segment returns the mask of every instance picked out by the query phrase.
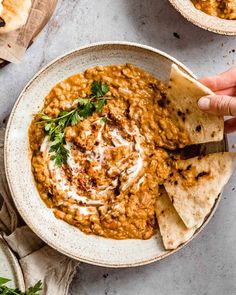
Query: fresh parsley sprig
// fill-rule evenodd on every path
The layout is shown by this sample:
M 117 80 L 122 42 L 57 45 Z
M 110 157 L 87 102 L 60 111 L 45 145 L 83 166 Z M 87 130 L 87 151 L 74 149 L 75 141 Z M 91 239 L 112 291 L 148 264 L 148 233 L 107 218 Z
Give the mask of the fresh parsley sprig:
M 40 281 L 37 282 L 34 286 L 29 288 L 25 293 L 22 292 L 18 289 L 13 289 L 6 286 L 6 285 L 10 280 L 6 278 L 0 277 L 0 294 L 7 295 L 40 295 L 40 293 L 39 293 L 42 289 L 42 282 Z
M 96 82 L 98 81 L 93 81 L 91 87 L 91 91 L 93 96 L 96 97 L 102 97 L 106 95 L 109 90 L 109 86 L 105 83 L 101 82 L 103 81 Z
M 106 124 L 108 121 L 112 121 L 106 116 L 100 118 L 100 123 Z
M 104 106 L 106 105 L 108 97 L 104 96 L 109 92 L 109 86 L 101 81 L 93 81 L 91 85 L 91 95 L 86 98 L 80 98 L 76 99 L 77 107 L 69 111 L 61 111 L 57 118 L 52 118 L 44 114 L 41 116 L 42 121 L 38 122 L 44 124 L 44 129 L 49 138 L 52 143 L 49 151 L 51 155 L 51 160 L 54 160 L 56 165 L 59 166 L 66 163 L 69 156 L 69 152 L 65 145 L 64 131 L 66 127 L 75 125 L 92 115 L 95 112 L 101 112 Z

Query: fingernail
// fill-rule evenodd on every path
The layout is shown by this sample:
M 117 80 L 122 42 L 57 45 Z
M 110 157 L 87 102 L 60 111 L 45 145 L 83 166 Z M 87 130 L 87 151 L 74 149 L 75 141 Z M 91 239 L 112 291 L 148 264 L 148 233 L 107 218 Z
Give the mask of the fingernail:
M 207 97 L 203 97 L 199 99 L 198 104 L 199 108 L 203 110 L 209 110 L 210 108 L 210 99 Z

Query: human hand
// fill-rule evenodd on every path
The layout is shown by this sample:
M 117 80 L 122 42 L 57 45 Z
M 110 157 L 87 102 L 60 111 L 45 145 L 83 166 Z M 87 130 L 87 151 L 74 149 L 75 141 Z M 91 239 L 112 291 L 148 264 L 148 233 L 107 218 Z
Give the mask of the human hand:
M 236 130 L 236 67 L 235 67 L 221 74 L 214 76 L 201 79 L 200 78 L 200 82 L 205 85 L 217 94 L 215 95 L 209 95 L 201 98 L 198 102 L 199 108 L 204 111 L 215 114 L 229 116 L 234 117 L 225 121 L 225 133 L 230 133 Z

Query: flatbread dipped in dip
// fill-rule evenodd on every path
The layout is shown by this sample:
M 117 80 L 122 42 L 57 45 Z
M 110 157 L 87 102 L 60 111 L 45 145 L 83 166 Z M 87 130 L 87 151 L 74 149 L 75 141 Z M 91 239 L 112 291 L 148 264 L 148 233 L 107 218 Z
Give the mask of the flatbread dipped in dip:
M 32 4 L 31 0 L 3 0 L 0 4 L 0 33 L 7 33 L 18 29 L 26 24 L 29 14 L 30 9 Z
M 188 229 L 178 214 L 173 205 L 164 187 L 162 187 L 157 198 L 156 203 L 156 213 L 159 227 L 165 249 L 168 250 L 176 249 L 180 245 L 184 243 L 190 239 L 193 235 L 197 227 L 192 228 Z
M 191 229 L 199 226 L 210 212 L 218 196 L 228 181 L 233 172 L 234 164 L 234 160 L 236 157 L 236 153 L 217 153 L 199 157 L 197 157 L 185 160 L 177 160 L 170 178 L 164 183 L 165 188 L 177 212 L 183 221 L 187 228 Z
M 180 128 L 186 131 L 189 136 L 190 144 L 197 144 L 216 141 L 221 141 L 223 138 L 224 122 L 223 117 L 216 116 L 211 114 L 205 113 L 199 109 L 198 104 L 198 100 L 205 95 L 214 94 L 212 91 L 191 77 L 183 72 L 174 64 L 172 66 L 169 85 L 168 87 L 167 96 L 169 103 L 169 105 L 172 109 L 172 117 Z

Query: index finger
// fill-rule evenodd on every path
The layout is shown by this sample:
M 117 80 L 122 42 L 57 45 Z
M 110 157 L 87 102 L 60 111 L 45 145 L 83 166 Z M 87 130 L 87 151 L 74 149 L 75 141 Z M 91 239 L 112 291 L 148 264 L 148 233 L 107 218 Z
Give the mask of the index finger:
M 232 88 L 236 86 L 236 67 L 234 67 L 229 70 L 218 75 L 217 75 L 210 77 L 206 77 L 199 80 L 201 83 L 208 87 L 213 91 L 216 91 L 225 90 L 229 88 Z

